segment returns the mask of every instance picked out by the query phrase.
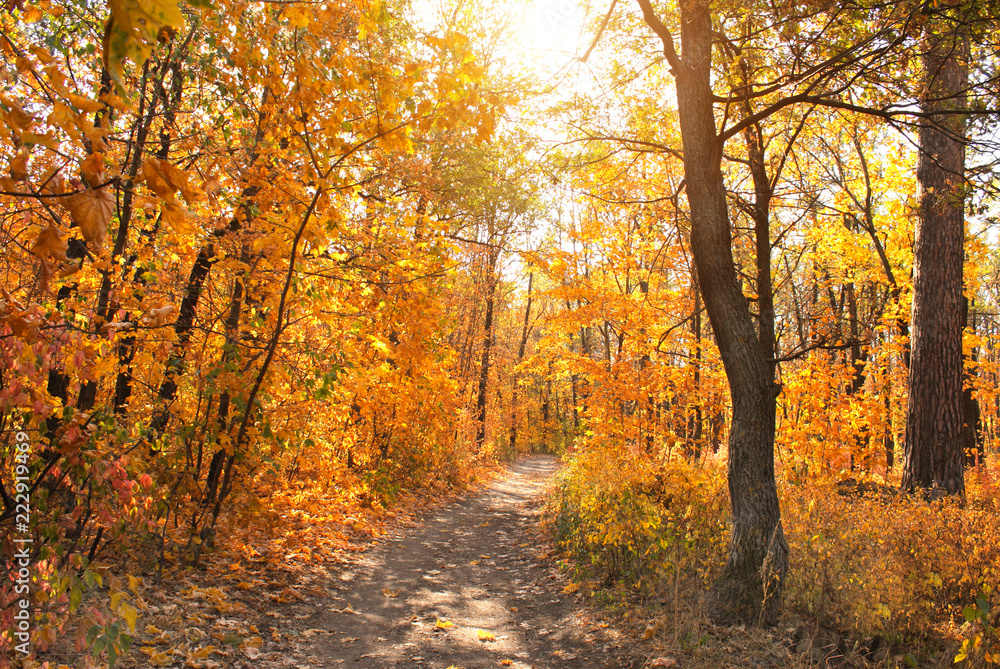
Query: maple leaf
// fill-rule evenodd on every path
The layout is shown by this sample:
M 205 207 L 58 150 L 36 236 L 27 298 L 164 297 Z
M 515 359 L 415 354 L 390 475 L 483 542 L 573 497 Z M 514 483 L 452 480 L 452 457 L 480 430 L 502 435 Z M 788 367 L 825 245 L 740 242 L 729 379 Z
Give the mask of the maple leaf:
M 435 624 L 435 628 L 446 630 L 450 629 L 454 627 L 454 623 L 445 619 L 438 619 Z
M 25 310 L 18 313 L 11 314 L 4 319 L 14 335 L 28 342 L 33 342 L 37 337 L 42 320 L 38 314 L 30 311 Z
M 185 200 L 190 202 L 197 198 L 198 191 L 192 187 L 186 173 L 169 162 L 155 157 L 148 157 L 144 160 L 143 169 L 143 175 L 147 180 L 147 184 L 156 194 L 165 199 L 172 199 L 176 192 L 181 192 Z
M 105 27 L 103 42 L 103 61 L 106 69 L 116 83 L 124 90 L 122 65 L 125 59 L 129 58 L 136 63 L 144 62 L 161 36 L 172 34 L 174 29 L 183 25 L 183 16 L 175 0 L 110 0 L 111 15 Z
M 31 114 L 25 111 L 14 99 L 9 96 L 4 94 L 0 94 L 0 101 L 8 110 L 8 117 L 15 126 L 19 129 L 25 130 L 31 128 L 35 122 L 35 117 Z
M 31 249 L 31 253 L 44 262 L 46 262 L 51 258 L 58 260 L 66 260 L 66 253 L 68 249 L 68 244 L 66 240 L 54 223 L 50 221 L 48 227 L 40 232 L 34 244 Z
M 81 165 L 81 173 L 86 181 L 92 186 L 102 185 L 105 180 L 104 155 L 100 153 L 90 153 Z
M 28 175 L 28 164 L 29 154 L 27 148 L 23 147 L 18 153 L 10 162 L 10 177 L 16 181 L 24 181 Z
M 495 641 L 495 635 L 487 631 L 483 630 L 478 630 L 477 635 L 479 640 L 484 642 L 491 641 Z
M 85 240 L 98 248 L 103 245 L 115 205 L 114 195 L 106 188 L 96 189 L 83 187 L 80 183 L 77 193 L 60 199 L 60 204 L 68 210 L 73 220 L 80 229 Z

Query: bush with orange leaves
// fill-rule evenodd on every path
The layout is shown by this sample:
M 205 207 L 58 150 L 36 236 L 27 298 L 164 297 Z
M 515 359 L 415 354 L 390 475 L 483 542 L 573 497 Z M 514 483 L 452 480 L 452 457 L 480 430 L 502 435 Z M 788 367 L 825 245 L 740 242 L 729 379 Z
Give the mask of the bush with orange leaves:
M 855 496 L 838 494 L 835 486 L 808 485 L 783 486 L 782 507 L 786 535 L 791 549 L 791 565 L 786 593 L 786 604 L 825 625 L 863 635 L 880 635 L 894 641 L 918 644 L 933 637 L 957 637 L 964 607 L 986 593 L 987 599 L 1000 582 L 1000 496 L 995 482 L 985 473 L 970 475 L 966 503 L 955 500 L 924 501 L 920 496 L 896 494 L 890 488 Z
M 969 473 L 967 500 L 926 501 L 887 485 L 859 485 L 852 488 L 813 481 L 779 483 L 784 529 L 791 550 L 784 604 L 789 624 L 804 619 L 856 638 L 878 636 L 918 652 L 944 643 L 964 660 L 1000 659 L 1000 647 L 995 647 L 1000 578 L 1000 484 L 985 471 Z M 630 449 L 597 444 L 576 450 L 550 501 L 549 523 L 558 544 L 584 573 L 609 585 L 615 581 L 649 592 L 667 593 L 683 575 L 687 587 L 708 585 L 724 563 L 728 538 L 728 509 L 724 460 L 712 457 L 701 463 L 661 459 Z M 967 654 L 959 654 L 964 640 Z

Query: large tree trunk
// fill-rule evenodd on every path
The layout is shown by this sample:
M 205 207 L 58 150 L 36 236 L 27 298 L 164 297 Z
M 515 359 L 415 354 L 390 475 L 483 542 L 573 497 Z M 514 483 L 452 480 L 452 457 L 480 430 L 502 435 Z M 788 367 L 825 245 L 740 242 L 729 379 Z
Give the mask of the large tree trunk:
M 714 588 L 711 616 L 720 623 L 776 624 L 780 610 L 783 580 L 788 564 L 788 550 L 781 523 L 774 472 L 774 439 L 777 387 L 773 381 L 771 361 L 765 357 L 747 301 L 740 288 L 732 250 L 732 235 L 721 165 L 722 143 L 717 135 L 711 81 L 713 34 L 709 0 L 680 0 L 682 58 L 667 53 L 674 66 L 688 200 L 692 224 L 692 251 L 706 308 L 729 381 L 733 410 L 728 459 L 728 482 L 732 508 L 732 530 L 728 560 Z M 648 0 L 639 0 L 646 20 L 664 40 L 665 51 L 673 52 L 672 38 L 654 13 Z
M 961 435 L 963 425 L 962 342 L 965 128 L 965 117 L 952 111 L 964 107 L 968 76 L 968 41 L 961 31 L 939 23 L 926 29 L 923 62 L 926 87 L 920 107 L 931 116 L 922 122 L 919 132 L 920 148 L 917 171 L 919 211 L 914 240 L 914 285 L 911 336 L 911 356 L 902 484 L 905 490 L 923 489 L 928 495 L 965 494 Z

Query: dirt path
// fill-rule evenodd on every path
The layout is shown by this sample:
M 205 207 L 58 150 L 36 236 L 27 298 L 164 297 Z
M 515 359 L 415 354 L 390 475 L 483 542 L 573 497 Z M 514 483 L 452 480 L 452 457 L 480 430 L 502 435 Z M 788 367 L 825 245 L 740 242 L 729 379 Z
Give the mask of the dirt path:
M 568 583 L 548 557 L 537 527 L 541 498 L 559 464 L 555 458 L 544 456 L 524 457 L 483 492 L 458 501 L 415 527 L 403 528 L 368 551 L 355 567 L 340 575 L 340 584 L 332 586 L 328 607 L 309 623 L 314 625 L 313 647 L 306 651 L 319 666 L 338 667 L 445 669 L 452 666 L 467 669 L 508 666 L 518 669 L 578 668 L 601 669 L 640 667 L 643 660 L 629 654 L 630 641 L 585 607 L 577 594 L 563 592 Z

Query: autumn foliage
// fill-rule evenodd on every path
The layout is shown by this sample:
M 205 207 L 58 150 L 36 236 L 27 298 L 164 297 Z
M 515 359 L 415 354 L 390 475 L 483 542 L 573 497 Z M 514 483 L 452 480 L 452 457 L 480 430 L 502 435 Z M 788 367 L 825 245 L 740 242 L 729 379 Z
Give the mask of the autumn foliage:
M 427 31 L 402 8 L 365 0 L 326 3 L 141 0 L 103 4 L 10 1 L 0 15 L 0 236 L 4 248 L 0 310 L 0 553 L 0 652 L 14 656 L 18 537 L 30 536 L 33 662 L 72 646 L 82 667 L 115 662 L 138 638 L 151 665 L 171 663 L 141 621 L 153 598 L 151 582 L 193 568 L 227 574 L 217 590 L 187 584 L 184 597 L 225 612 L 229 589 L 252 589 L 262 582 L 239 567 L 261 546 L 309 565 L 320 553 L 347 549 L 390 514 L 467 485 L 492 464 L 533 448 L 565 455 L 568 465 L 552 495 L 548 523 L 555 539 L 597 589 L 668 595 L 677 607 L 713 584 L 725 562 L 731 520 L 725 467 L 733 401 L 698 282 L 675 102 L 663 93 L 668 69 L 604 60 L 593 71 L 614 84 L 607 92 L 555 103 L 494 61 L 487 28 L 457 9 L 447 28 Z M 918 655 L 941 643 L 969 662 L 999 661 L 1000 487 L 997 482 L 1000 262 L 987 221 L 993 192 L 970 184 L 965 263 L 968 316 L 964 332 L 966 499 L 933 500 L 897 493 L 905 425 L 916 167 L 912 138 L 868 115 L 827 107 L 769 117 L 729 142 L 723 163 L 738 279 L 756 323 L 770 310 L 777 401 L 775 470 L 791 562 L 784 598 L 790 615 L 852 634 L 884 637 Z M 636 53 L 637 12 L 612 20 L 606 40 L 618 53 Z M 781 69 L 762 52 L 742 61 L 732 52 L 720 72 L 734 87 L 745 68 Z M 753 232 L 761 201 L 754 168 L 771 173 L 763 252 Z M 177 651 L 191 667 L 210 666 L 204 644 Z M 539 127 L 568 127 L 565 141 L 553 147 Z M 30 498 L 30 524 L 18 521 L 17 494 Z M 762 286 L 757 254 L 766 252 L 769 286 Z M 906 60 L 884 78 L 910 81 Z M 241 630 L 245 648 L 259 648 L 257 633 Z

